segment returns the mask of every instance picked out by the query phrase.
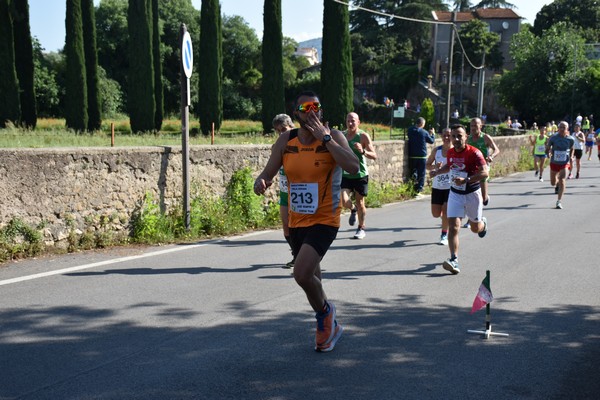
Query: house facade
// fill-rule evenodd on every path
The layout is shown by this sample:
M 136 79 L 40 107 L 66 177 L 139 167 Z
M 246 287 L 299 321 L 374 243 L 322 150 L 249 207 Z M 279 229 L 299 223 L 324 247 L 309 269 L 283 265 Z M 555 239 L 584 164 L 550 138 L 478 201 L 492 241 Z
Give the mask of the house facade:
M 500 37 L 500 48 L 504 61 L 503 69 L 513 69 L 514 63 L 509 53 L 509 47 L 512 36 L 520 31 L 522 17 L 517 14 L 514 10 L 505 8 L 483 8 L 465 12 L 433 11 L 432 14 L 434 21 L 450 23 L 454 22 L 459 32 L 462 25 L 474 19 L 479 19 L 487 24 L 489 31 L 497 33 Z M 436 82 L 444 81 L 448 65 L 450 47 L 451 29 L 451 25 L 447 24 L 434 24 L 432 31 L 432 60 L 430 68 L 430 73 Z M 460 56 L 461 50 L 455 46 L 453 53 L 454 58 Z M 475 64 L 480 64 L 482 60 L 471 60 Z M 493 75 L 486 72 L 486 76 L 490 79 Z

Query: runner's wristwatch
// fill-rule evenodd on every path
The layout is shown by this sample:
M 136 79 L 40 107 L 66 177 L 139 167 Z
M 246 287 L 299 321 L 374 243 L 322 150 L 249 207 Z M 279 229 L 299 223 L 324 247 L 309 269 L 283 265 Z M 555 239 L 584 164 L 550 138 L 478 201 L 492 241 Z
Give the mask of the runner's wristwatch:
M 323 136 L 322 140 L 322 144 L 325 145 L 331 141 L 332 139 L 331 135 L 327 134 Z

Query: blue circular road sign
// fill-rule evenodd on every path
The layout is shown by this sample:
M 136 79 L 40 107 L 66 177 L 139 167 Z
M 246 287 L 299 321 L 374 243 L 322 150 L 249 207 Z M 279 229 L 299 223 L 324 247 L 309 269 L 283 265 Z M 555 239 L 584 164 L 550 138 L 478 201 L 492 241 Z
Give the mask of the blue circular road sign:
M 187 78 L 190 79 L 192 74 L 193 64 L 193 50 L 191 37 L 187 31 L 183 35 L 181 52 L 182 64 L 184 72 Z

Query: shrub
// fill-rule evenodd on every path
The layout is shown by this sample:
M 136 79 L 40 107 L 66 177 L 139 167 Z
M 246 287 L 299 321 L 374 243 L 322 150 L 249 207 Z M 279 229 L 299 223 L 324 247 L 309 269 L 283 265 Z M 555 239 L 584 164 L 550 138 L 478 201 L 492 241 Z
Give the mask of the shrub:
M 168 241 L 173 238 L 172 224 L 167 215 L 161 211 L 151 192 L 147 192 L 144 197 L 143 201 L 133 214 L 131 221 L 131 236 L 134 241 L 144 243 L 161 242 Z
M 29 257 L 37 255 L 41 253 L 43 249 L 42 235 L 39 229 L 32 227 L 19 218 L 12 218 L 7 225 L 0 229 L 0 261 L 4 261 L 20 257 Z
M 232 224 L 240 223 L 239 227 L 255 228 L 259 227 L 263 217 L 263 211 L 262 198 L 254 195 L 253 190 L 254 179 L 252 177 L 252 172 L 249 166 L 235 172 L 227 186 L 225 199 Z

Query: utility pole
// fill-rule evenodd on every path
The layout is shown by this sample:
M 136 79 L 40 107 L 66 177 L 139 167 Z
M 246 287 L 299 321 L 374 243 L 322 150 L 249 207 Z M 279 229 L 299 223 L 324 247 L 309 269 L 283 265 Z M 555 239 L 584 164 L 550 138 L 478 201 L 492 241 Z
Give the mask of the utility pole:
M 485 49 L 483 54 L 482 61 L 482 67 L 480 73 L 479 92 L 478 97 L 478 101 L 477 116 L 479 117 L 482 115 L 484 91 L 485 69 Z
M 449 50 L 448 55 L 448 69 L 447 80 L 448 78 L 447 87 L 446 111 L 445 120 L 445 127 L 449 127 L 450 112 L 451 106 L 451 90 L 452 72 L 454 39 L 455 37 L 455 22 L 457 17 L 457 13 L 455 10 L 452 14 L 452 23 L 453 24 L 449 25 L 451 31 L 450 34 Z

